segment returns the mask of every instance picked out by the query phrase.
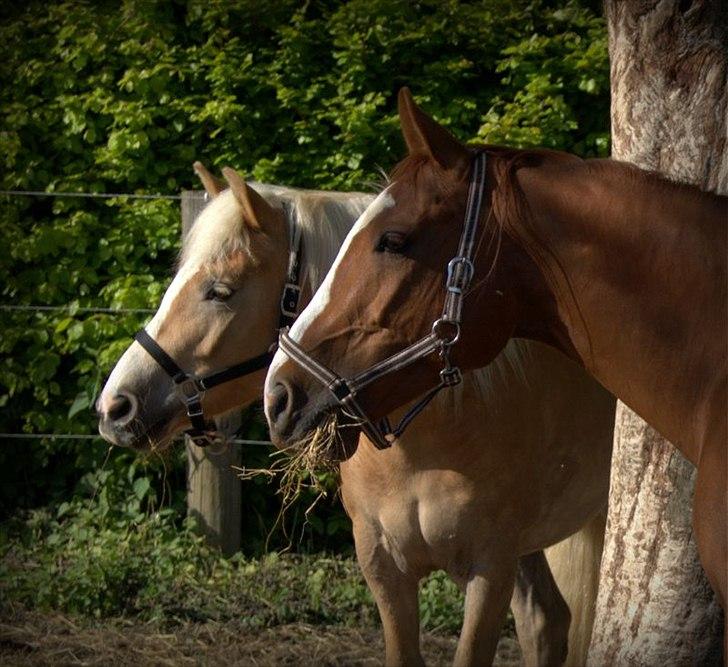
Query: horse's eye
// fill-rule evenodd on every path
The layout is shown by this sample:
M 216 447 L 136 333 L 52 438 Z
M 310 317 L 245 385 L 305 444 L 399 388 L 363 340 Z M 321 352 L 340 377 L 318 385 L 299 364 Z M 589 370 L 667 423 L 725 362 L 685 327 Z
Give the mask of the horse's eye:
M 205 295 L 205 299 L 218 302 L 223 302 L 229 299 L 233 295 L 233 290 L 228 286 L 222 283 L 214 283 L 209 289 Z
M 384 233 L 377 244 L 376 251 L 378 252 L 401 253 L 406 245 L 407 237 L 403 232 L 390 231 Z

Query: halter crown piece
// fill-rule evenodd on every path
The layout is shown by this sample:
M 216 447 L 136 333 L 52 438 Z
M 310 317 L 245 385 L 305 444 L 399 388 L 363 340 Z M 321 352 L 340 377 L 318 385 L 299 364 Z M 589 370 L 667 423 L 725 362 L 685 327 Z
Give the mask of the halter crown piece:
M 185 432 L 197 446 L 204 447 L 214 442 L 216 429 L 214 422 L 205 418 L 202 402 L 205 391 L 224 383 L 246 376 L 269 366 L 274 354 L 275 343 L 266 352 L 223 370 L 200 376 L 182 370 L 172 358 L 153 338 L 145 329 L 140 329 L 134 338 L 161 367 L 174 382 L 179 396 L 185 406 L 187 415 L 192 427 Z M 292 215 L 288 215 L 290 247 L 286 281 L 281 299 L 278 329 L 287 328 L 293 323 L 298 312 L 300 296 L 300 283 L 301 228 L 296 223 Z
M 464 294 L 474 275 L 473 257 L 475 246 L 475 236 L 485 191 L 486 155 L 479 151 L 474 156 L 463 228 L 457 255 L 447 264 L 446 293 L 442 316 L 433 323 L 429 335 L 349 379 L 345 379 L 313 358 L 290 336 L 288 327 L 280 331 L 279 346 L 289 357 L 312 375 L 332 393 L 340 406 L 359 419 L 361 429 L 378 449 L 388 448 L 404 431 L 409 424 L 443 388 L 458 385 L 462 380 L 461 370 L 450 363 L 450 351 L 460 338 Z M 393 430 L 387 417 L 375 422 L 370 418 L 357 400 L 357 393 L 379 379 L 391 373 L 398 371 L 435 352 L 439 355 L 444 367 L 440 371 L 440 382 L 423 396 L 403 417 Z

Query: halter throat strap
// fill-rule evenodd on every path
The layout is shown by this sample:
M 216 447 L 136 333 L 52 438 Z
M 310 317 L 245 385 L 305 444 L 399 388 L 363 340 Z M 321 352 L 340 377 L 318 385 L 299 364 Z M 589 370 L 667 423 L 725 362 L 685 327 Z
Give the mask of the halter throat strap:
M 458 385 L 462 380 L 461 370 L 450 363 L 450 351 L 460 338 L 464 295 L 474 276 L 473 260 L 477 227 L 485 194 L 486 154 L 479 150 L 474 156 L 463 227 L 457 254 L 447 265 L 446 293 L 442 316 L 433 323 L 430 333 L 413 344 L 377 363 L 348 380 L 342 377 L 311 356 L 291 337 L 287 328 L 281 330 L 279 341 L 280 349 L 299 365 L 310 373 L 332 393 L 341 407 L 357 418 L 361 429 L 378 449 L 388 448 L 404 431 L 409 424 L 443 388 Z M 411 407 L 393 429 L 387 417 L 375 422 L 370 418 L 357 399 L 358 392 L 385 376 L 403 369 L 436 352 L 444 366 L 440 372 L 440 382 Z

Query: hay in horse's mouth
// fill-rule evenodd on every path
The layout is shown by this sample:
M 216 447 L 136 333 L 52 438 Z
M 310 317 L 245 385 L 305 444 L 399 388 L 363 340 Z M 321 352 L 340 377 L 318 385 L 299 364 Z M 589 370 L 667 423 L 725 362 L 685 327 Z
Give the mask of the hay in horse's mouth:
M 338 475 L 338 463 L 345 455 L 343 444 L 338 431 L 339 425 L 336 413 L 328 412 L 323 416 L 318 425 L 302 439 L 284 449 L 274 452 L 271 456 L 271 464 L 266 468 L 258 469 L 244 468 L 236 468 L 239 477 L 244 480 L 262 475 L 272 478 L 279 477 L 280 481 L 278 493 L 283 497 L 282 512 L 306 489 L 311 489 L 316 493 L 316 497 L 306 513 L 310 512 L 319 500 L 327 495 L 327 491 L 319 482 L 319 474 L 323 472 L 332 472 Z

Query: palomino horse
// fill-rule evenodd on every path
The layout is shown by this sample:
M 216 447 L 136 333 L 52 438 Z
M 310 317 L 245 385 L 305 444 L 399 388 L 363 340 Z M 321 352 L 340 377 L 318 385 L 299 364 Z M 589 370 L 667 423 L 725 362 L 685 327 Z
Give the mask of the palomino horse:
M 270 368 L 266 388 L 266 411 L 274 438 L 288 445 L 299 439 L 313 422 L 343 405 L 384 446 L 391 430 L 375 421 L 430 388 L 438 374 L 488 364 L 514 335 L 545 342 L 574 359 L 669 439 L 698 467 L 693 517 L 696 540 L 704 568 L 725 610 L 728 569 L 726 432 L 728 343 L 726 320 L 728 198 L 702 192 L 612 160 L 585 160 L 559 152 L 484 148 L 474 151 L 465 147 L 418 108 L 406 88 L 400 94 L 400 121 L 410 155 L 396 168 L 392 182 L 350 233 L 327 279 L 289 333 L 281 336 L 281 347 Z M 449 266 L 449 274 L 443 286 L 443 270 Z
M 576 531 L 604 507 L 607 492 L 614 400 L 578 368 L 544 346 L 519 343 L 511 346 L 490 369 L 469 374 L 459 389 L 437 399 L 397 447 L 381 453 L 363 436 L 356 454 L 341 465 L 342 497 L 353 522 L 358 559 L 378 606 L 383 623 L 388 664 L 420 665 L 417 581 L 434 569 L 446 569 L 466 590 L 466 614 L 457 656 L 458 664 L 488 664 L 516 578 L 512 606 L 527 665 L 560 665 L 565 653 L 569 616 L 540 549 Z M 372 200 L 372 196 L 309 192 L 264 185 L 247 186 L 233 171 L 224 171 L 232 189 L 218 194 L 221 186 L 198 166 L 212 201 L 196 221 L 184 244 L 179 270 L 147 330 L 176 364 L 199 377 L 265 353 L 276 333 L 289 253 L 289 227 L 301 230 L 303 299 L 310 298 L 356 218 Z M 167 371 L 136 341 L 120 359 L 98 401 L 101 433 L 114 443 L 138 447 L 161 446 L 190 424 Z M 581 666 L 589 639 L 604 521 L 598 516 L 582 533 L 559 545 L 549 559 L 557 565 L 573 615 L 570 662 Z M 262 392 L 262 372 L 255 371 L 209 390 L 201 403 L 210 416 L 251 401 Z

